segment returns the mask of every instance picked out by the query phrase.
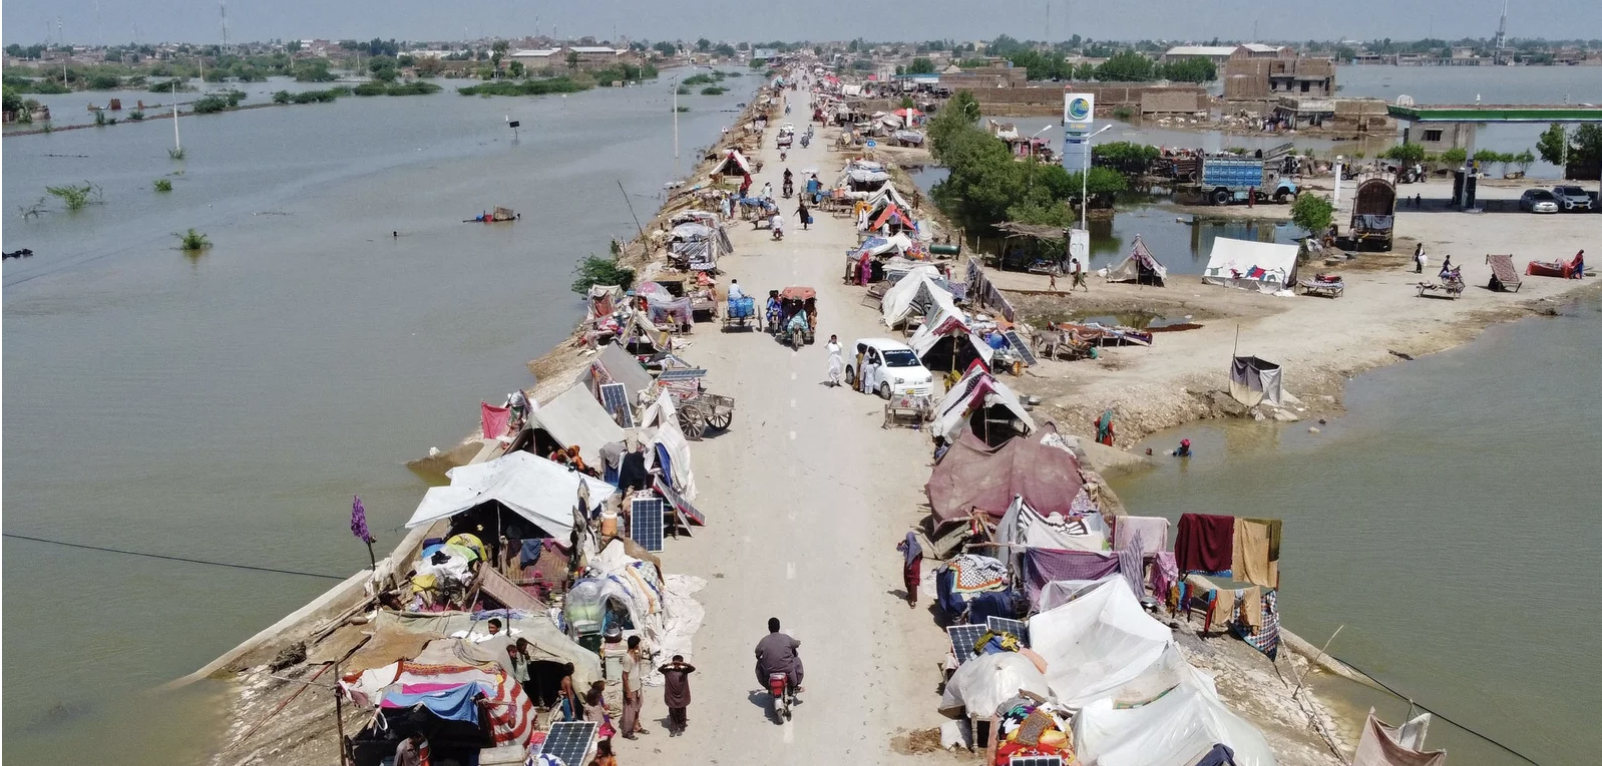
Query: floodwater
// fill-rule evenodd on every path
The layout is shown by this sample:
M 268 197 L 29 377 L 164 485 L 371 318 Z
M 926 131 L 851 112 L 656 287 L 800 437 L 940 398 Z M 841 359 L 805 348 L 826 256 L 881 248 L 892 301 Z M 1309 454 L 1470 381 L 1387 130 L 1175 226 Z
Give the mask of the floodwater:
M 1197 218 L 1168 203 L 1143 199 L 1132 203 L 1120 203 L 1114 216 L 1090 219 L 1087 223 L 1091 236 L 1089 269 L 1093 271 L 1122 261 L 1128 255 L 1136 236 L 1175 275 L 1199 275 L 1204 271 L 1215 239 L 1219 237 L 1294 245 L 1306 232 L 1292 223 L 1262 220 L 1219 218 L 1213 219 Z M 930 166 L 910 173 L 915 183 L 926 194 L 949 174 L 946 169 Z M 981 247 L 994 252 L 995 242 L 980 242 Z
M 88 180 L 104 188 L 104 203 L 25 221 L 7 204 L 4 249 L 32 248 L 35 257 L 3 264 L 5 532 L 97 546 L 304 572 L 288 575 L 135 557 L 8 538 L 3 545 L 7 628 L 4 645 L 4 757 L 20 763 L 79 762 L 158 764 L 192 761 L 213 746 L 218 687 L 205 685 L 184 695 L 142 696 L 143 691 L 194 670 L 334 584 L 367 563 L 367 552 L 347 529 L 352 495 L 363 497 L 380 553 L 396 542 L 424 487 L 403 462 L 454 443 L 476 423 L 478 399 L 499 403 L 512 388 L 532 382 L 524 364 L 566 335 L 583 312 L 569 286 L 575 261 L 633 233 L 660 205 L 662 187 L 714 140 L 758 82 L 748 75 L 723 96 L 681 96 L 681 158 L 675 163 L 669 83 L 538 98 L 466 98 L 448 89 L 433 96 L 360 98 L 181 119 L 185 161 L 170 160 L 171 121 L 5 138 L 5 201 L 33 201 L 49 185 Z M 195 257 L 178 251 L 173 233 L 192 227 L 208 235 L 214 246 Z M 461 221 L 498 205 L 514 208 L 522 220 L 490 226 Z M 170 194 L 151 190 L 158 177 L 173 181 Z
M 1282 517 L 1285 521 L 1281 607 L 1285 626 L 1319 646 L 1344 624 L 1329 650 L 1418 702 L 1547 766 L 1594 764 L 1602 736 L 1592 720 L 1602 701 L 1596 657 L 1602 646 L 1588 598 L 1602 536 L 1597 499 L 1602 487 L 1594 435 L 1602 430 L 1602 412 L 1594 404 L 1602 358 L 1590 351 L 1602 326 L 1602 300 L 1564 307 L 1562 315 L 1494 327 L 1468 346 L 1362 375 L 1347 386 L 1347 414 L 1308 434 L 1309 422 L 1285 426 L 1235 421 L 1188 425 L 1134 446 L 1166 454 L 1184 437 L 1193 440 L 1194 458 L 1156 457 L 1156 469 L 1112 482 L 1132 513 L 1176 518 L 1183 512 Z M 1523 763 L 1518 758 L 1438 719 L 1428 743 L 1451 750 L 1452 761 L 1495 766 Z M 1406 714 L 1407 702 L 1342 682 L 1337 690 L 1360 717 L 1372 704 L 1394 724 Z

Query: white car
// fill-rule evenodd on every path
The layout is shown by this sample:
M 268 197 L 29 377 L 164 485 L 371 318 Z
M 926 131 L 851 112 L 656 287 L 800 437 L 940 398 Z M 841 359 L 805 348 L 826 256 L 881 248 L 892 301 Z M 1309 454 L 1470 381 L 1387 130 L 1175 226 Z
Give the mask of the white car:
M 1543 189 L 1532 189 L 1525 192 L 1520 199 L 1520 209 L 1535 213 L 1556 214 L 1559 209 L 1559 202 L 1553 193 Z
M 933 376 L 908 345 L 886 338 L 858 339 L 850 351 L 846 362 L 845 377 L 847 384 L 866 392 L 873 392 L 887 400 L 896 395 L 929 396 L 933 391 Z M 863 384 L 859 386 L 859 361 Z

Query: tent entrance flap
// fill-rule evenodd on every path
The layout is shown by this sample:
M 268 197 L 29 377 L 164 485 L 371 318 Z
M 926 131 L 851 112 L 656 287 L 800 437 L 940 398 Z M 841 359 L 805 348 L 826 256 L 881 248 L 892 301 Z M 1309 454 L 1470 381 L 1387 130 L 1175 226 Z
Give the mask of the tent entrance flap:
M 1232 398 L 1249 408 L 1265 401 L 1277 407 L 1282 405 L 1283 398 L 1282 381 L 1282 369 L 1280 365 L 1252 356 L 1235 356 L 1232 362 L 1230 374 L 1230 391 Z

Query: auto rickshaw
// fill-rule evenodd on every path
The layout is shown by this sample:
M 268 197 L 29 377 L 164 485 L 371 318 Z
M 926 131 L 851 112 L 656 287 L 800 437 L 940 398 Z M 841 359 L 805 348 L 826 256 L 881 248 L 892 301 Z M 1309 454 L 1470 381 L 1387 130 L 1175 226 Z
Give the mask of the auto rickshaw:
M 798 349 L 803 345 L 812 344 L 815 340 L 816 324 L 816 294 L 813 288 L 801 286 L 789 286 L 779 292 L 778 322 L 770 322 L 769 329 L 779 341 Z

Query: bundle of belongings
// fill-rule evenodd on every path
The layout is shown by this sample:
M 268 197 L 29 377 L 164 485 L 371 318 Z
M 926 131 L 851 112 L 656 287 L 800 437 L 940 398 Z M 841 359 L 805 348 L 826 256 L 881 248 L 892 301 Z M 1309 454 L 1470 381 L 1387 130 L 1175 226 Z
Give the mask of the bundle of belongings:
M 998 708 L 994 735 L 997 739 L 994 764 L 1001 766 L 1011 763 L 1013 758 L 1060 756 L 1063 763 L 1075 763 L 1069 713 L 1061 707 L 1030 696 L 1020 695 L 1004 703 Z

